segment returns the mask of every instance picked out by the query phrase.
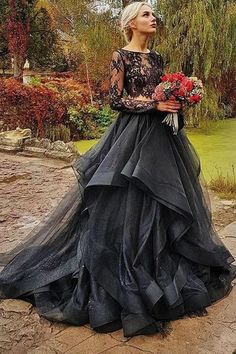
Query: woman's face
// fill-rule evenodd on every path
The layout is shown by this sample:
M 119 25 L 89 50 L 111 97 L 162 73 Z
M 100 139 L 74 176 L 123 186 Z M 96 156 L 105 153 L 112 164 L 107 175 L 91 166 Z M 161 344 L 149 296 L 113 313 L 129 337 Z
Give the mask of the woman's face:
M 156 17 L 153 12 L 152 8 L 147 5 L 143 5 L 140 10 L 136 18 L 131 21 L 130 25 L 133 31 L 135 31 L 151 35 L 156 33 L 157 24 L 156 21 Z

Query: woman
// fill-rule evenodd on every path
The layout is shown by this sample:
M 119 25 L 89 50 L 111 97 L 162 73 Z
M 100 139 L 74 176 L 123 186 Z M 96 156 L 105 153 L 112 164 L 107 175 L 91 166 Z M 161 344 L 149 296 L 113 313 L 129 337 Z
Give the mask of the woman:
M 66 195 L 47 221 L 34 230 L 28 241 L 8 254 L 0 256 L 5 267 L 0 274 L 0 294 L 2 298 L 19 298 L 33 303 L 40 314 L 51 320 L 68 322 L 77 325 L 88 323 L 98 332 L 108 332 L 122 328 L 125 337 L 164 331 L 166 322 L 190 314 L 203 315 L 207 306 L 220 299 L 229 292 L 235 271 L 232 265 L 233 257 L 220 240 L 214 228 L 200 181 L 200 161 L 183 128 L 174 136 L 171 128 L 161 122 L 168 112 L 178 112 L 181 119 L 180 104 L 176 101 L 157 102 L 151 99 L 154 87 L 158 84 L 163 73 L 163 60 L 161 54 L 148 48 L 148 41 L 156 33 L 156 20 L 151 7 L 144 2 L 135 2 L 125 8 L 122 15 L 121 23 L 128 45 L 113 52 L 110 68 L 110 105 L 121 112 L 97 144 L 72 165 L 78 181 Z M 123 96 L 124 87 L 128 96 Z

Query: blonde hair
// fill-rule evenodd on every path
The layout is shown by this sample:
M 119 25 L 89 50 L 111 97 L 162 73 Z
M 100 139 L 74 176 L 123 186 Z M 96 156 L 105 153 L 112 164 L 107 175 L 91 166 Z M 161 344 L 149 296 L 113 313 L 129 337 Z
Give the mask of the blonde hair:
M 146 2 L 141 2 L 137 1 L 128 5 L 123 9 L 122 14 L 120 20 L 120 27 L 122 32 L 123 32 L 126 42 L 128 43 L 131 41 L 132 37 L 132 30 L 129 25 L 129 22 L 135 18 L 138 14 L 140 10 L 143 5 L 148 5 L 151 9 L 152 7 L 152 6 Z

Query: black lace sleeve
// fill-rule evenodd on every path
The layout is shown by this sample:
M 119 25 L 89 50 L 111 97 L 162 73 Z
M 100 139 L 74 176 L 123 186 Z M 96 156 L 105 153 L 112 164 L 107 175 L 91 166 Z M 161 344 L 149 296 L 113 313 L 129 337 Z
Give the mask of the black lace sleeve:
M 109 94 L 109 104 L 112 109 L 120 111 L 135 112 L 139 113 L 149 111 L 155 111 L 156 103 L 154 100 L 146 101 L 140 100 L 133 98 L 123 97 L 124 83 L 124 65 L 123 60 L 121 55 L 118 51 L 114 51 L 112 55 L 112 59 L 110 65 L 110 71 Z

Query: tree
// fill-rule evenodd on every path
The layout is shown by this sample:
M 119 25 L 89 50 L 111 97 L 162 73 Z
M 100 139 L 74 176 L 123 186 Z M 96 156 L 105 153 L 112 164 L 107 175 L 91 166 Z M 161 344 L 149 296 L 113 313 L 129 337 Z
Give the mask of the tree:
M 59 37 L 55 27 L 55 23 L 51 7 L 47 5 L 47 1 L 41 0 L 33 0 L 29 1 L 23 0 L 2 0 L 0 4 L 0 67 L 3 69 L 10 66 L 12 57 L 14 65 L 13 68 L 15 78 L 21 81 L 23 73 L 23 68 L 26 58 L 30 60 L 31 67 L 52 68 L 55 70 L 67 70 L 67 64 L 63 50 L 59 44 Z
M 212 119 L 224 115 L 223 109 L 219 107 L 220 100 L 223 93 L 220 89 L 219 83 L 224 77 L 224 75 L 236 65 L 236 35 L 235 31 L 236 17 L 236 5 L 234 1 L 230 0 L 201 0 L 197 1 L 181 0 L 160 0 L 158 6 L 163 16 L 164 29 L 162 37 L 158 43 L 158 48 L 165 57 L 167 66 L 169 70 L 174 71 L 182 70 L 185 74 L 199 77 L 204 83 L 206 92 L 205 97 L 199 105 L 189 111 L 192 121 L 196 123 L 199 119 Z
M 7 7 L 7 0 L 2 0 L 0 4 L 0 67 L 3 71 L 10 65 L 9 60 L 9 53 L 7 39 L 7 33 L 5 23 Z
M 118 27 L 113 25 L 117 23 L 113 18 L 112 12 L 109 9 L 103 12 L 98 12 L 94 11 L 95 1 L 81 0 L 82 1 L 68 0 L 50 0 L 49 3 L 53 12 L 54 19 L 57 27 L 64 31 L 72 37 L 71 48 L 71 52 L 79 58 L 80 58 L 79 73 L 81 79 L 86 79 L 89 87 L 93 79 L 96 83 L 108 77 L 108 64 L 112 50 L 121 40 L 121 35 L 118 30 Z
M 64 71 L 67 69 L 67 65 L 65 57 L 63 50 L 59 44 L 59 36 L 54 24 L 53 18 L 51 16 L 45 8 L 36 6 L 38 7 L 34 7 L 33 11 L 30 17 L 30 32 L 28 49 L 28 53 L 27 57 L 30 63 L 30 69 L 37 68 L 43 69 L 48 68 L 60 71 Z
M 27 55 L 30 25 L 30 12 L 32 5 L 32 1 L 22 0 L 8 0 L 9 14 L 7 24 L 8 42 L 8 46 L 9 50 L 12 55 L 14 63 L 14 77 L 19 80 L 22 80 L 23 72 L 23 68 Z

